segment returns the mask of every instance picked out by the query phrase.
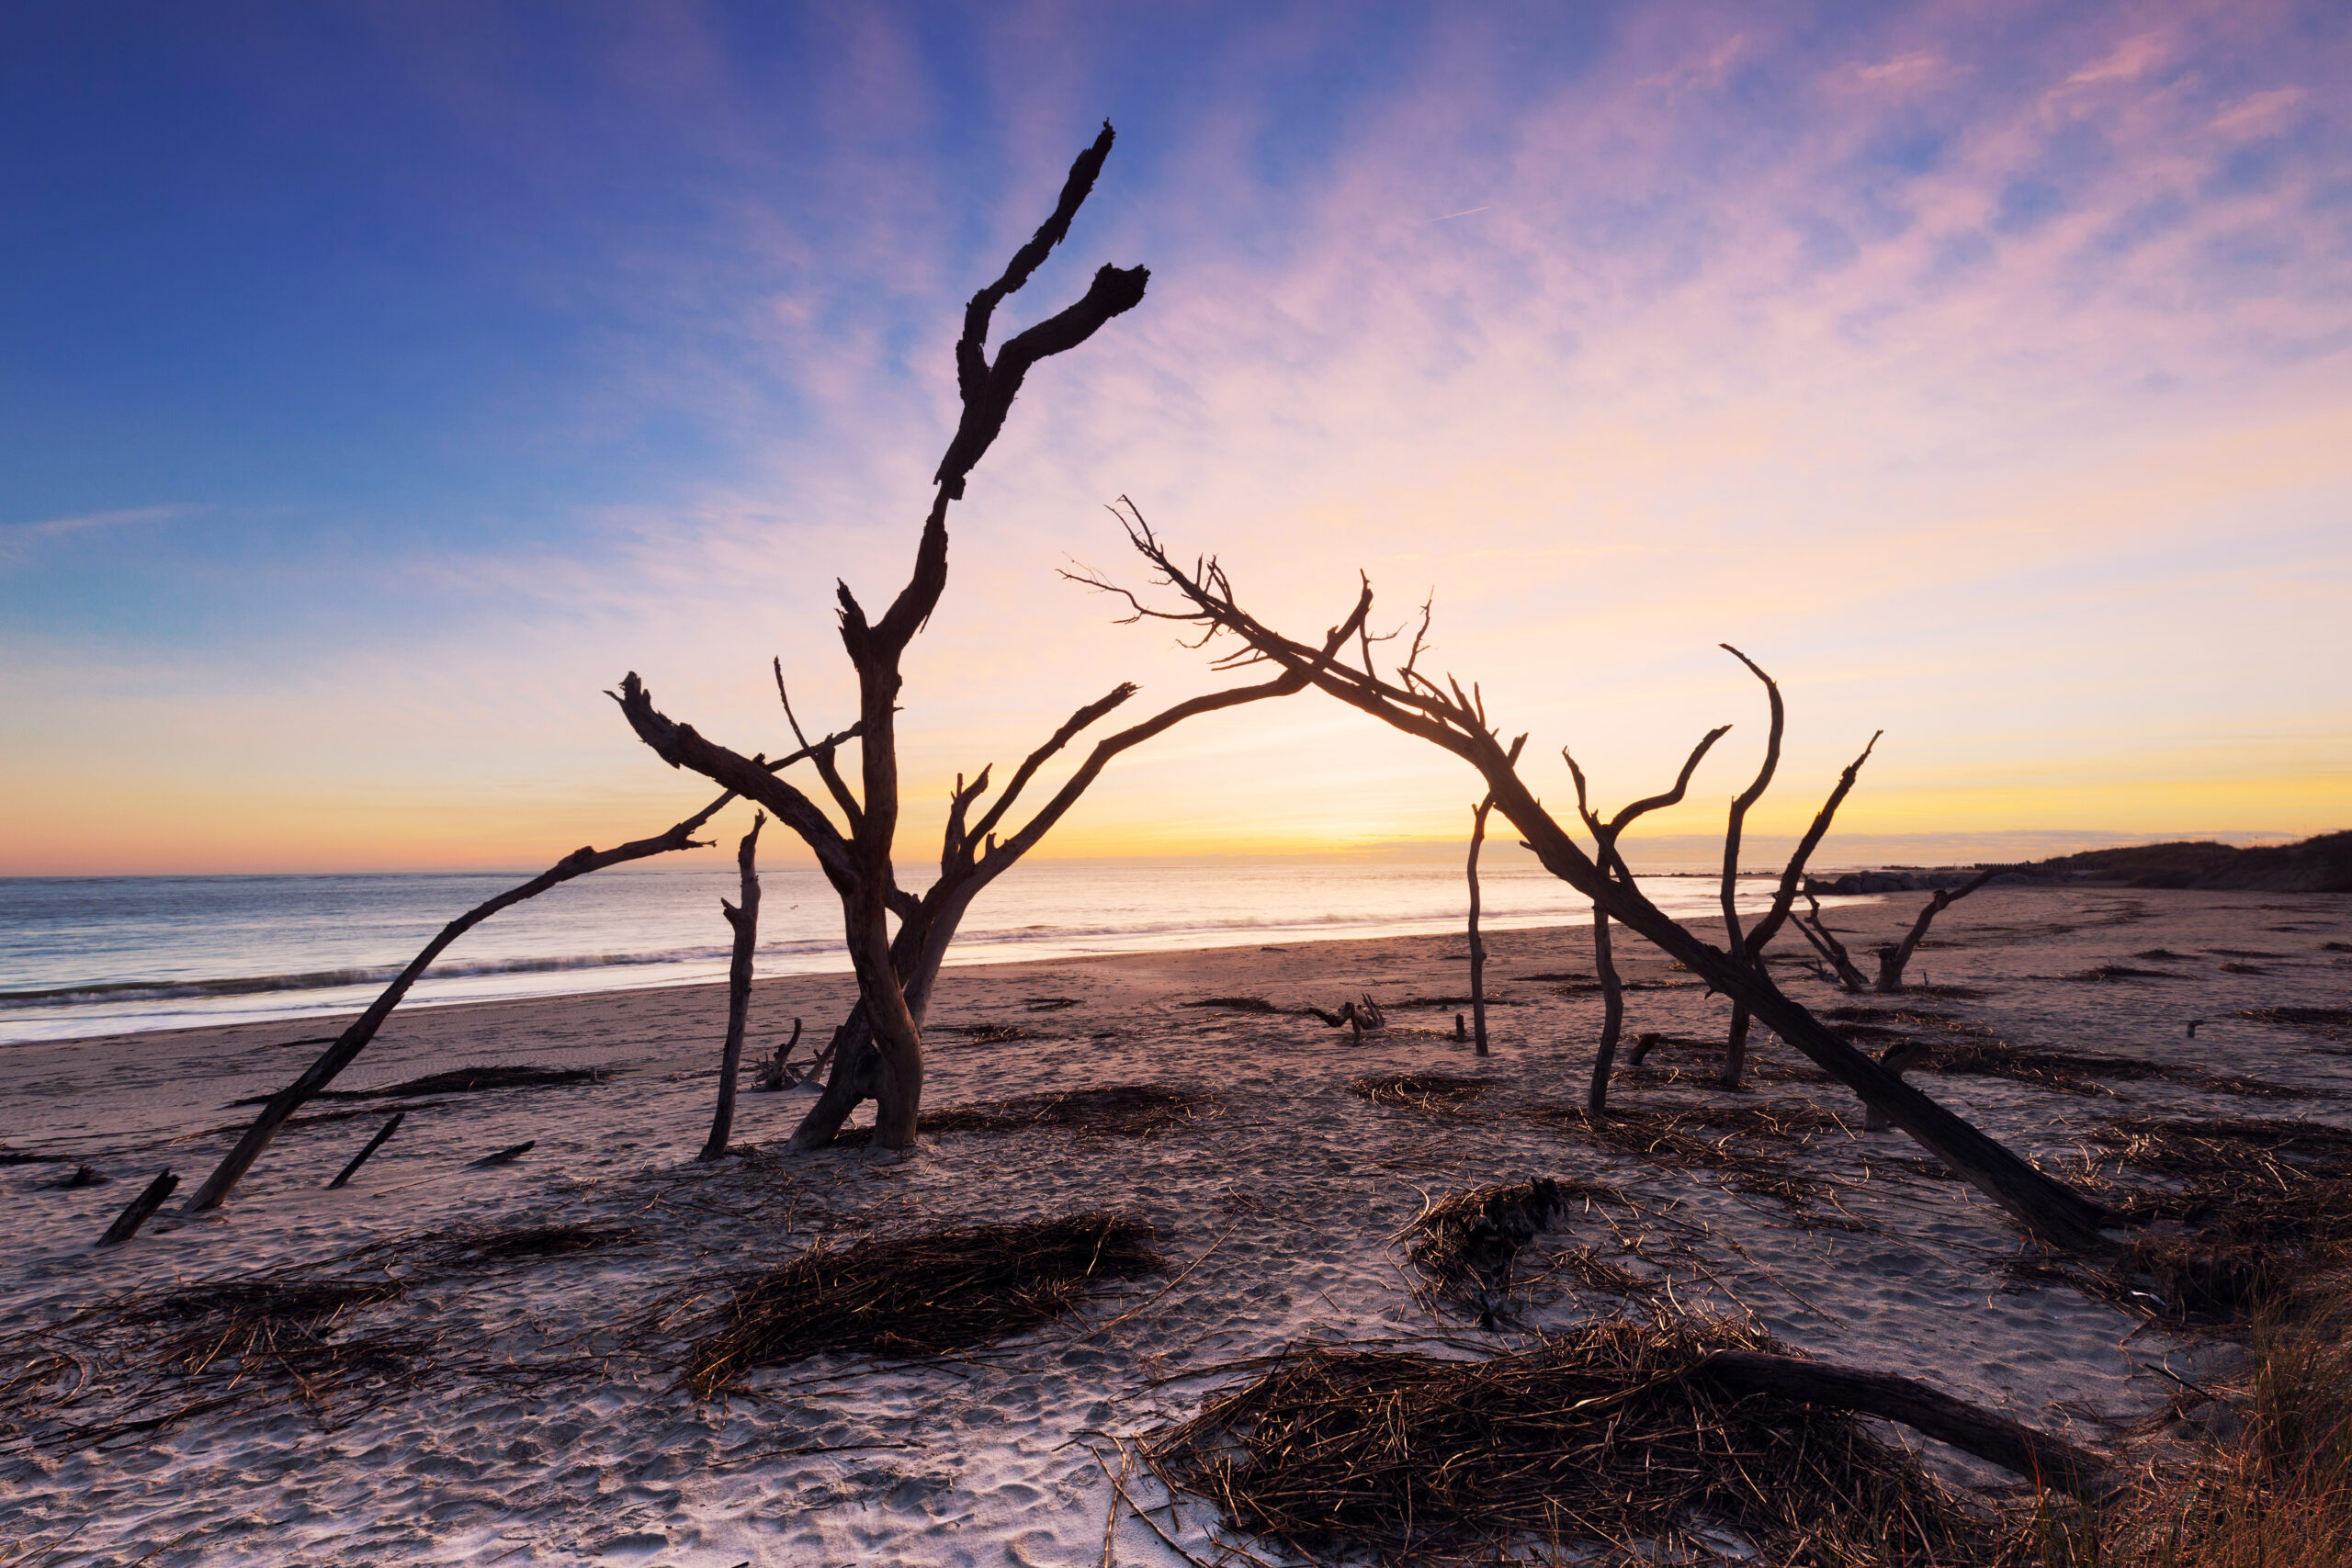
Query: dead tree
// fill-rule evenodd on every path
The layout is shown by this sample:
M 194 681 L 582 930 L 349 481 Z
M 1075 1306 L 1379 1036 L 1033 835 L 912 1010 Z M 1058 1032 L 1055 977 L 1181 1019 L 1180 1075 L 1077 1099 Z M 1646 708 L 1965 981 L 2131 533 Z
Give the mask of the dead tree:
M 766 817 L 755 811 L 752 826 L 739 845 L 740 906 L 721 900 L 721 910 L 732 931 L 729 995 L 729 1011 L 714 1118 L 710 1133 L 698 1159 L 707 1161 L 724 1156 L 731 1129 L 738 1075 L 747 1020 L 756 941 L 760 885 L 755 867 L 756 842 Z
M 1875 732 L 1860 755 L 1842 772 L 1835 787 L 1793 852 L 1782 874 L 1770 908 L 1748 932 L 1745 946 L 1750 964 L 1761 966 L 1763 952 L 1791 917 L 1808 860 L 1828 830 L 1838 809 L 1852 787 L 1860 770 L 1883 731 Z M 1721 1082 L 1727 1088 L 1739 1088 L 1744 1078 L 1745 1055 L 1751 1016 L 1746 1003 L 1734 999 Z M 1779 721 L 1779 704 L 1774 705 L 1775 724 Z
M 1466 872 L 1468 886 L 1467 934 L 1475 1055 L 1481 1057 L 1489 1055 L 1484 982 L 1486 953 L 1479 928 L 1481 902 L 1478 865 L 1480 850 L 1484 840 L 1487 818 L 1494 803 L 1491 795 L 1474 808 L 1474 829 L 1469 846 Z
M 1415 668 L 1427 645 L 1417 633 L 1405 658 L 1385 675 L 1374 662 L 1370 636 L 1362 637 L 1362 668 L 1331 655 L 1347 641 L 1304 644 L 1263 624 L 1239 604 L 1227 571 L 1214 557 L 1184 568 L 1171 558 L 1131 502 L 1123 516 L 1130 541 L 1177 602 L 1160 606 L 1091 575 L 1081 580 L 1125 598 L 1134 615 L 1181 622 L 1197 628 L 1203 643 L 1228 635 L 1240 644 L 1223 665 L 1267 663 L 1396 728 L 1448 750 L 1477 769 L 1503 814 L 1546 868 L 1592 899 L 1601 915 L 1629 927 L 1754 1015 L 2046 1241 L 2087 1251 L 2109 1248 L 2100 1228 L 2120 1222 L 2103 1204 L 2041 1170 L 1856 1049 L 1780 991 L 1762 964 L 1751 960 L 1736 916 L 1729 918 L 1731 945 L 1713 947 L 1657 907 L 1634 884 L 1587 855 L 1518 775 L 1509 747 L 1487 720 L 1481 693 L 1449 676 L 1442 686 Z M 1360 575 L 1360 592 L 1341 628 L 1364 626 L 1372 607 L 1372 585 Z
M 985 767 L 968 785 L 959 774 L 950 803 L 938 878 L 920 897 L 898 886 L 890 857 L 901 804 L 895 726 L 903 651 L 937 605 L 947 579 L 947 510 L 998 434 L 1026 373 L 1041 359 L 1074 349 L 1144 298 L 1148 269 L 1102 266 L 1080 300 L 1003 343 L 991 362 L 986 349 L 995 308 L 1023 285 L 1064 236 L 1109 155 L 1114 137 L 1110 125 L 1074 164 L 1054 212 L 996 279 L 971 297 L 954 351 L 963 416 L 934 476 L 935 491 L 909 581 L 879 620 L 872 620 L 845 584 L 838 585 L 840 633 L 859 687 L 860 790 L 852 790 L 828 742 L 809 749 L 841 825 L 822 807 L 749 758 L 662 714 L 634 671 L 615 696 L 633 730 L 662 760 L 714 780 L 760 804 L 806 841 L 842 906 L 846 941 L 859 997 L 837 1037 L 825 1089 L 794 1133 L 793 1148 L 824 1146 L 863 1099 L 876 1100 L 875 1145 L 899 1150 L 913 1145 L 923 1079 L 922 1024 L 940 964 L 974 897 L 1044 837 L 1115 755 L 1193 716 L 1305 689 L 1309 675 L 1287 671 L 1270 682 L 1193 698 L 1099 742 L 1063 786 L 1017 830 L 1006 828 L 1007 814 L 1037 772 L 1076 737 L 1132 697 L 1137 688 L 1124 682 L 1077 713 L 1023 761 L 994 801 L 982 807 L 991 774 Z M 1335 631 L 1328 660 L 1355 626 Z
M 1589 805 L 1586 777 L 1566 747 L 1561 751 L 1577 788 L 1578 815 L 1596 842 L 1592 863 L 1602 878 L 1614 878 L 1626 888 L 1634 889 L 1634 877 L 1616 848 L 1623 829 L 1648 812 L 1679 804 L 1700 762 L 1730 727 L 1722 726 L 1705 735 L 1691 751 L 1670 791 L 1632 802 L 1605 823 Z M 1623 1024 L 1623 983 L 1614 963 L 1608 907 L 1595 897 L 1593 939 L 1595 963 L 1603 996 L 1603 1026 L 1588 1089 L 1587 1113 L 1595 1120 L 1606 1115 L 1608 1085 Z M 1515 764 L 1521 742 L 1515 741 L 1504 759 L 1506 767 Z
M 1997 865 L 1983 868 L 1976 875 L 1958 887 L 1936 890 L 1902 942 L 1874 948 L 1879 968 L 1874 989 L 1880 995 L 1900 994 L 1904 989 L 1903 973 L 1935 918 L 1951 904 L 1977 890 L 2008 868 Z

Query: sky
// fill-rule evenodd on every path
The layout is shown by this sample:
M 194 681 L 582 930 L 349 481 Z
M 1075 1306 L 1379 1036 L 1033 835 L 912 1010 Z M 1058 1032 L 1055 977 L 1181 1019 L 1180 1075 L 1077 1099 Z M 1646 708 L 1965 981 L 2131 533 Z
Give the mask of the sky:
M 1069 161 L 1108 117 L 1118 143 L 1066 246 L 1000 314 L 999 338 L 1073 299 L 1103 262 L 1152 268 L 1145 303 L 1035 375 L 954 515 L 950 586 L 905 666 L 903 863 L 923 859 L 956 773 L 1012 764 L 1079 705 L 1133 679 L 1136 714 L 1222 682 L 1199 656 L 1057 575 L 1073 562 L 1137 578 L 1106 503 L 1129 495 L 1180 551 L 1216 553 L 1260 616 L 1306 636 L 1336 622 L 1368 572 L 1387 626 L 1434 596 L 1433 665 L 1478 682 L 1545 797 L 1565 807 L 1569 745 L 1606 806 L 1660 788 L 1706 728 L 1736 725 L 1656 841 L 1703 846 L 1757 762 L 1765 710 L 1730 641 L 1780 679 L 1790 733 L 1759 834 L 1794 831 L 1872 731 L 1885 730 L 1831 847 L 2013 853 L 2184 834 L 2295 835 L 2352 825 L 2352 12 L 2338 4 L 1296 5 L 11 5 L 0 21 L 0 874 L 524 867 L 665 827 L 709 797 L 637 743 L 604 692 L 638 671 L 667 713 L 746 751 L 786 749 L 769 661 L 780 657 L 805 723 L 845 724 L 854 694 L 831 615 L 836 577 L 877 606 L 901 583 L 956 407 L 950 350 L 962 304 L 1047 212 Z M 1461 762 L 1312 694 L 1196 722 L 1117 761 L 1041 854 L 1397 853 L 1461 843 L 1478 783 Z

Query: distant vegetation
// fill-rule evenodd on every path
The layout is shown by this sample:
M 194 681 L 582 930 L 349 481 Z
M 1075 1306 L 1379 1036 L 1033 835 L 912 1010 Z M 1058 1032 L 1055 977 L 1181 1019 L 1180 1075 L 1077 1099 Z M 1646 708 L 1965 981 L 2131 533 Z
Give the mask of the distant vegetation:
M 2136 887 L 2253 890 L 2282 892 L 2352 892 L 2352 831 L 2337 831 L 2286 846 L 2239 848 L 2211 841 L 2181 841 L 2091 851 L 2016 867 L 2029 876 L 2087 878 L 2116 881 Z

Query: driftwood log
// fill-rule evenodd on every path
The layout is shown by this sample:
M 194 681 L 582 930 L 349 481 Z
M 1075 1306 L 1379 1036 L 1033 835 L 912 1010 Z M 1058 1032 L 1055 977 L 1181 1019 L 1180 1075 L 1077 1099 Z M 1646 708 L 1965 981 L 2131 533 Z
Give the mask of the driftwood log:
M 179 1178 L 166 1168 L 158 1174 L 147 1187 L 129 1203 L 100 1239 L 100 1246 L 119 1245 L 130 1241 L 178 1187 Z
M 1300 642 L 1264 624 L 1239 604 L 1229 574 L 1215 557 L 1182 565 L 1165 548 L 1131 501 L 1121 516 L 1131 544 L 1178 603 L 1159 606 L 1095 575 L 1080 579 L 1125 599 L 1134 615 L 1188 624 L 1203 643 L 1228 635 L 1241 645 L 1227 660 L 1268 662 L 1385 724 L 1450 751 L 1478 771 L 1500 810 L 1547 870 L 1592 899 L 1600 914 L 1633 930 L 1713 989 L 1747 1005 L 1753 1017 L 1889 1119 L 2034 1234 L 2058 1247 L 2104 1254 L 2114 1247 L 2102 1231 L 2122 1220 L 2098 1201 L 2039 1168 L 1854 1047 L 1779 989 L 1764 964 L 1750 961 L 1743 937 L 1726 949 L 1712 946 L 1675 919 L 1608 863 L 1587 853 L 1518 774 L 1507 744 L 1488 721 L 1480 692 L 1448 675 L 1443 684 L 1417 670 L 1427 638 L 1416 634 L 1405 657 L 1384 674 L 1364 638 L 1361 667 L 1332 656 L 1332 645 Z M 1372 610 L 1373 588 L 1361 573 L 1356 602 L 1340 626 L 1363 626 Z
M 357 1154 L 326 1186 L 329 1190 L 343 1189 L 370 1157 L 393 1136 L 404 1119 L 405 1111 L 395 1112 Z
M 721 910 L 732 931 L 729 995 L 729 1010 L 716 1106 L 710 1134 L 697 1158 L 707 1162 L 724 1156 L 731 1128 L 740 1064 L 748 1013 L 757 929 L 760 885 L 755 867 L 756 843 L 765 815 L 755 812 L 752 825 L 739 845 L 740 906 L 721 901 Z
M 1915 1066 L 1925 1064 L 1932 1058 L 1932 1051 L 1923 1041 L 1906 1040 L 1891 1044 L 1879 1054 L 1879 1060 L 1889 1071 L 1900 1076 Z M 1891 1123 L 1881 1110 L 1865 1102 L 1864 1129 L 1870 1132 L 1891 1131 Z
M 2096 1502 L 2112 1491 L 2117 1479 L 2106 1461 L 2090 1451 L 1907 1377 L 1758 1352 L 1718 1350 L 1696 1367 L 1693 1371 L 1739 1393 L 1766 1394 L 1857 1413 L 1895 1422 L 2052 1489 Z
M 520 1144 L 505 1147 L 470 1162 L 466 1168 L 485 1168 L 511 1164 L 536 1146 L 536 1140 L 530 1140 Z
M 691 836 L 736 796 L 729 789 L 699 811 L 660 834 L 602 852 L 584 846 L 532 879 L 506 890 L 452 920 L 424 947 L 368 1009 L 292 1084 L 269 1100 L 230 1153 L 188 1201 L 190 1213 L 217 1208 L 299 1108 L 326 1087 L 363 1052 L 416 981 L 446 949 L 485 919 L 569 881 L 611 866 L 702 845 Z M 754 761 L 763 777 L 812 754 L 805 746 L 801 751 L 774 762 Z M 823 744 L 838 744 L 844 737 L 831 737 Z
M 1870 980 L 1854 963 L 1849 951 L 1826 925 L 1818 899 L 1808 890 L 1805 895 L 1811 914 L 1794 916 L 1794 923 L 1820 957 L 1815 972 L 1821 977 L 1849 992 L 1859 993 L 1870 990 Z

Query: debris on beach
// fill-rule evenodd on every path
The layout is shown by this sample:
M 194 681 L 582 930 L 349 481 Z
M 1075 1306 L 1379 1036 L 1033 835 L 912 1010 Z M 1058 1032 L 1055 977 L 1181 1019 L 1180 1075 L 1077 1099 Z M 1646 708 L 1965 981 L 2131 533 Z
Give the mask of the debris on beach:
M 986 1346 L 1074 1310 L 1101 1282 L 1160 1271 L 1164 1267 L 1150 1225 L 1110 1213 L 881 1235 L 838 1248 L 822 1240 L 794 1260 L 746 1282 L 718 1315 L 718 1325 L 693 1345 L 682 1380 L 696 1395 L 713 1397 L 752 1369 L 793 1361 L 831 1351 L 917 1359 Z
M 1068 1128 L 1078 1132 L 1144 1138 L 1219 1109 L 1217 1098 L 1200 1089 L 1144 1083 L 1019 1096 L 1001 1100 L 922 1111 L 917 1127 L 922 1134 L 961 1133 L 1006 1134 L 1043 1127 Z M 870 1127 L 843 1128 L 833 1139 L 833 1146 L 860 1146 L 871 1142 Z
M 1645 1320 L 1604 1317 L 1509 1355 L 1465 1361 L 1406 1351 L 1308 1344 L 1239 1365 L 1260 1375 L 1214 1396 L 1191 1418 L 1146 1440 L 1144 1458 L 1163 1486 L 1210 1503 L 1229 1529 L 1268 1539 L 1315 1562 L 1359 1554 L 1379 1563 L 1493 1563 L 1544 1547 L 1559 1562 L 1599 1549 L 1658 1561 L 1760 1559 L 1857 1567 L 1989 1561 L 1992 1531 L 1984 1516 L 1840 1403 L 1843 1384 L 1916 1402 L 1918 1417 L 1989 1416 L 1906 1380 L 1795 1361 L 1758 1328 L 1734 1320 L 1658 1314 Z M 2097 1458 L 1992 1416 L 2014 1466 L 2026 1447 L 2083 1476 L 2099 1471 Z M 1767 1390 L 1815 1380 L 1819 1403 Z
M 1350 1086 L 1351 1093 L 1376 1105 L 1414 1110 L 1436 1116 L 1458 1115 L 1463 1107 L 1488 1092 L 1487 1079 L 1434 1073 L 1400 1073 L 1365 1076 L 1354 1079 Z

